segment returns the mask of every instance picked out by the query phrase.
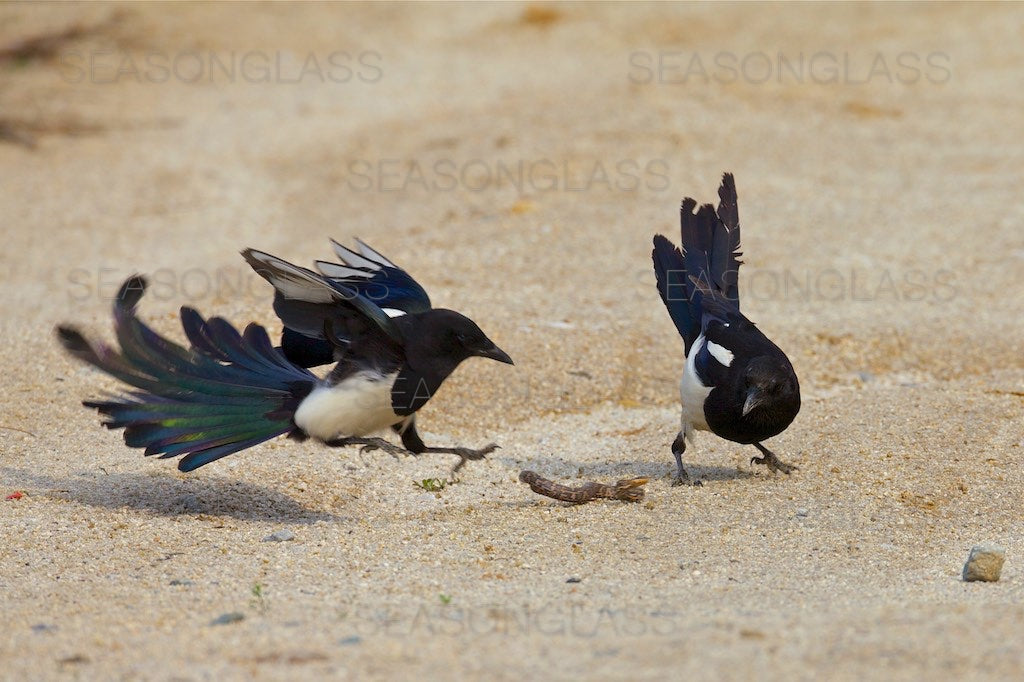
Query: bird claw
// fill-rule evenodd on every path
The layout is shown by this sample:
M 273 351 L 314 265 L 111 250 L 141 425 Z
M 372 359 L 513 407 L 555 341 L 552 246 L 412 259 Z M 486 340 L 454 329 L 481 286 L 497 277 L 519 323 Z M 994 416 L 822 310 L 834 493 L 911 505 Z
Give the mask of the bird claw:
M 799 469 L 797 466 L 786 463 L 780 460 L 773 454 L 769 452 L 760 457 L 755 456 L 751 458 L 751 465 L 758 464 L 766 466 L 770 471 L 787 474 L 787 475 Z
M 381 442 L 364 444 L 360 448 L 360 455 L 377 450 L 381 450 L 397 458 L 403 455 L 412 455 L 413 453 L 406 449 L 381 440 Z
M 456 448 L 456 454 L 466 459 L 475 460 L 483 459 L 488 454 L 500 448 L 500 446 L 494 443 L 492 443 L 480 449 L 461 448 Z
M 469 460 L 481 460 L 488 454 L 500 448 L 498 444 L 492 443 L 482 448 L 475 449 L 460 447 L 455 447 L 445 451 L 457 455 L 460 459 L 458 463 L 452 469 L 452 475 L 456 474 Z
M 694 487 L 703 487 L 703 482 L 701 479 L 691 478 L 687 471 L 680 466 L 677 470 L 677 473 L 670 486 L 675 487 L 685 486 Z

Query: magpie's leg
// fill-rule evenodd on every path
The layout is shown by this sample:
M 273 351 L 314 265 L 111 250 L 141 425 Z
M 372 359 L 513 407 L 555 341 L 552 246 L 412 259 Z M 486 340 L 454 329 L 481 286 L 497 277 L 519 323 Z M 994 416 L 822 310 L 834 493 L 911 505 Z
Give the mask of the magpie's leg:
M 331 447 L 362 446 L 359 452 L 367 452 L 379 449 L 384 451 L 396 457 L 403 455 L 415 454 L 406 449 L 393 444 L 382 438 L 343 437 L 325 441 L 325 444 Z
M 467 461 L 483 459 L 488 454 L 499 448 L 497 444 L 490 444 L 484 448 L 474 449 L 459 447 L 429 447 L 424 444 L 416 429 L 414 421 L 410 421 L 404 429 L 400 431 L 403 444 L 407 450 L 416 455 L 424 453 L 438 453 L 453 454 L 459 456 L 460 460 L 452 469 L 453 475 L 461 469 Z
M 762 454 L 762 457 L 755 457 L 751 458 L 751 464 L 757 463 L 767 466 L 770 471 L 788 474 L 799 469 L 794 465 L 788 464 L 778 459 L 776 455 L 759 443 L 752 443 Z
M 680 431 L 672 444 L 672 450 L 677 466 L 677 474 L 673 481 L 672 486 L 679 486 L 684 485 L 701 486 L 703 483 L 699 479 L 695 480 L 691 478 L 685 469 L 682 462 L 682 457 L 686 448 L 684 432 Z

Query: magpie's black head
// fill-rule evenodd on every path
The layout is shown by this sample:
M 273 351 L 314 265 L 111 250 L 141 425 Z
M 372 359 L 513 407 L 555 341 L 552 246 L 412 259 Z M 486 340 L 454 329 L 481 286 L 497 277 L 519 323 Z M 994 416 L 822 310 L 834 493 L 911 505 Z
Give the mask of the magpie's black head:
M 759 422 L 784 422 L 783 429 L 791 422 L 799 410 L 800 405 L 799 384 L 793 368 L 785 356 L 758 356 L 749 361 L 744 372 L 741 398 L 743 402 L 742 417 Z
M 420 366 L 428 362 L 441 371 L 452 372 L 462 361 L 471 357 L 483 357 L 514 365 L 509 355 L 496 346 L 472 320 L 454 311 L 443 309 L 433 309 L 413 316 L 416 322 L 405 328 L 405 340 L 406 354 L 411 364 Z M 395 319 L 404 321 L 405 315 Z

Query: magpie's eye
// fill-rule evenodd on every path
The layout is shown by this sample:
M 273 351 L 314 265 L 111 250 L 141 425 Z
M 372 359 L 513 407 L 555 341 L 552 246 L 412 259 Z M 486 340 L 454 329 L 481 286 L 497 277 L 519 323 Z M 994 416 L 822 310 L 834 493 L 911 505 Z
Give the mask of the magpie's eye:
M 468 339 L 466 335 L 461 333 L 457 333 L 456 336 L 457 341 L 461 344 L 465 345 Z

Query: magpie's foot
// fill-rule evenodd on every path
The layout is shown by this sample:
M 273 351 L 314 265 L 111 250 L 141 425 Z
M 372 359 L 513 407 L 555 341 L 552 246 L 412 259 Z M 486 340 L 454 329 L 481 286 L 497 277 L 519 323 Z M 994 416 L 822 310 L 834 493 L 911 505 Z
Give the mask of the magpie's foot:
M 395 457 L 396 459 L 402 456 L 414 455 L 415 453 L 381 438 L 370 438 L 365 440 L 360 449 L 360 453 L 363 454 L 377 450 L 381 450 Z
M 760 464 L 768 467 L 769 471 L 788 474 L 798 470 L 797 466 L 786 463 L 777 458 L 777 456 L 769 450 L 758 443 L 753 444 L 761 451 L 762 457 L 755 457 L 751 458 L 751 464 Z
M 476 449 L 461 447 L 429 447 L 424 449 L 423 452 L 432 453 L 444 453 L 457 455 L 461 460 L 453 467 L 451 474 L 455 475 L 469 460 L 481 460 L 488 454 L 500 448 L 497 444 L 492 443 L 482 448 Z
M 702 487 L 704 482 L 700 479 L 691 478 L 685 470 L 679 470 L 674 478 L 673 477 L 672 487 L 688 486 L 693 487 Z
M 480 449 L 458 448 L 453 448 L 453 454 L 460 456 L 460 461 L 453 467 L 451 472 L 453 476 L 470 460 L 481 460 L 488 454 L 500 448 L 497 444 L 492 443 Z
M 468 460 L 476 460 L 483 459 L 486 455 L 491 453 L 500 448 L 500 446 L 494 443 L 492 443 L 480 449 L 458 448 L 454 448 L 456 454 Z

